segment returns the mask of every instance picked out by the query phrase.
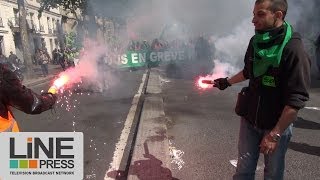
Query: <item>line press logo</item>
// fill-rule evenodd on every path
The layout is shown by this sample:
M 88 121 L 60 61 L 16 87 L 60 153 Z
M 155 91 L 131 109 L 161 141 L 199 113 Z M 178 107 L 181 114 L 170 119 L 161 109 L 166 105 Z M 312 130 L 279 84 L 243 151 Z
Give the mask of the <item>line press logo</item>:
M 83 134 L 80 132 L 37 133 L 26 133 L 0 133 L 0 147 L 5 147 L 5 152 L 0 154 L 0 169 L 6 170 L 4 173 L 0 172 L 0 178 L 9 179 L 31 179 L 33 180 L 46 178 L 47 180 L 61 178 L 66 178 L 71 180 L 76 179 L 83 179 Z

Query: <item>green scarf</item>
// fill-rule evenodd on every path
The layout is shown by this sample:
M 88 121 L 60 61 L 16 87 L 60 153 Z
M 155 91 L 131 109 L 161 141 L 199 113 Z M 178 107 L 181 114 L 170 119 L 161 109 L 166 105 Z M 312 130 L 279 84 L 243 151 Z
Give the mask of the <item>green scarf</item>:
M 279 67 L 284 47 L 291 38 L 292 36 L 292 29 L 290 24 L 286 22 L 284 22 L 283 26 L 273 29 L 273 30 L 261 32 L 257 31 L 256 32 L 253 40 L 254 54 L 253 69 L 254 77 L 258 77 L 265 74 L 270 66 L 275 67 Z

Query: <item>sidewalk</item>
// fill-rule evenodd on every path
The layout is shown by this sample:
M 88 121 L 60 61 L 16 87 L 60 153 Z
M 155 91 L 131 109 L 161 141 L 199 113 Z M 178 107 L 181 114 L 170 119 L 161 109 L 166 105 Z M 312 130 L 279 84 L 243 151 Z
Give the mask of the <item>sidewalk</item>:
M 62 69 L 60 65 L 53 65 L 49 64 L 48 66 L 49 74 L 47 77 L 41 77 L 42 73 L 41 71 L 41 67 L 39 66 L 34 66 L 33 70 L 35 74 L 35 77 L 31 79 L 27 79 L 27 77 L 22 83 L 22 84 L 28 87 L 30 87 L 46 82 L 51 80 L 52 79 L 61 72 L 62 72 Z
M 163 104 L 163 100 L 161 94 L 161 86 L 160 82 L 159 75 L 154 69 L 151 69 L 149 79 L 147 85 L 146 92 L 146 96 L 144 100 L 142 112 L 141 113 L 139 125 L 135 143 L 131 160 L 127 180 L 150 179 L 175 179 L 172 177 L 169 152 L 169 139 L 168 141 L 166 122 Z
M 128 176 L 128 180 L 147 179 L 231 179 L 236 169 L 236 165 L 238 154 L 237 150 L 239 125 L 239 117 L 234 113 L 234 109 L 236 98 L 238 91 L 242 87 L 236 85 L 222 92 L 216 89 L 208 91 L 199 91 L 195 88 L 193 80 L 183 79 L 163 79 L 167 76 L 162 76 L 162 71 L 157 72 L 153 68 L 150 73 L 146 94 L 140 118 L 139 126 L 129 168 Z M 294 134 L 291 140 L 286 157 L 285 179 L 319 179 L 319 171 L 318 164 L 320 155 L 319 150 L 320 111 L 313 109 L 319 107 L 320 80 L 313 78 L 310 93 L 310 99 L 307 105 L 309 108 L 302 109 L 299 113 L 299 118 L 294 124 Z M 256 179 L 263 179 L 263 156 L 261 155 L 257 168 L 256 175 Z

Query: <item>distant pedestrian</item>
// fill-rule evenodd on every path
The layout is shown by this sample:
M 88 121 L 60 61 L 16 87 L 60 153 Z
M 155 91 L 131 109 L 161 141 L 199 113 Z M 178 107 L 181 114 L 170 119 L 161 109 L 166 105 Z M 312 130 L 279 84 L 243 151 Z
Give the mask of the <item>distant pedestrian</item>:
M 144 40 L 142 44 L 142 50 L 149 50 L 150 49 L 150 45 L 148 44 L 147 40 Z
M 0 64 L 4 64 L 7 63 L 7 59 L 4 54 L 2 54 L 1 50 L 0 52 Z
M 152 50 L 154 50 L 158 51 L 162 50 L 163 47 L 159 40 L 160 39 L 154 39 L 151 45 Z
M 46 53 L 41 50 L 40 51 L 40 62 L 42 73 L 44 77 L 48 76 L 49 72 L 48 74 L 48 68 L 49 58 L 47 54 L 48 53 Z
M 58 57 L 58 50 L 56 47 L 52 52 L 52 59 L 53 59 L 52 63 L 56 65 L 57 64 L 59 64 Z
M 65 63 L 64 52 L 63 54 L 62 50 L 59 50 L 57 51 L 58 53 L 57 52 L 58 56 L 57 54 L 58 61 L 63 70 L 64 72 L 65 70 Z
M 41 65 L 41 54 L 40 49 L 37 49 L 35 53 L 34 57 L 35 61 L 34 59 L 36 65 Z
M 16 66 L 18 63 L 18 57 L 11 51 L 9 56 L 9 60 L 10 62 L 15 64 Z

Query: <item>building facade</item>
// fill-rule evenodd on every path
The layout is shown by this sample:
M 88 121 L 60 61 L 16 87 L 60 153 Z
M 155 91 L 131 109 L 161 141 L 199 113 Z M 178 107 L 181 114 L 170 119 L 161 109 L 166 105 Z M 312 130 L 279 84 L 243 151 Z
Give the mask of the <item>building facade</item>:
M 104 17 L 92 16 L 82 16 L 81 12 L 80 11 L 76 11 L 76 15 L 70 12 L 60 9 L 60 10 L 62 17 L 62 28 L 64 33 L 66 34 L 73 33 L 77 34 L 78 38 L 79 41 L 83 40 L 84 37 L 94 38 L 101 43 L 105 43 L 106 44 L 110 43 L 115 35 L 115 29 L 113 21 L 109 19 Z
M 29 37 L 30 49 L 32 55 L 34 55 L 36 49 L 46 49 L 51 57 L 51 52 L 56 48 L 59 48 L 60 41 L 59 38 L 59 28 L 61 25 L 61 16 L 59 8 L 48 11 L 44 11 L 38 19 L 38 11 L 40 7 L 40 0 L 26 0 L 25 4 L 27 15 L 26 19 Z M 8 57 L 11 51 L 16 54 L 18 58 L 23 59 L 21 38 L 19 24 L 19 14 L 17 0 L 0 0 L 0 50 L 4 55 Z

